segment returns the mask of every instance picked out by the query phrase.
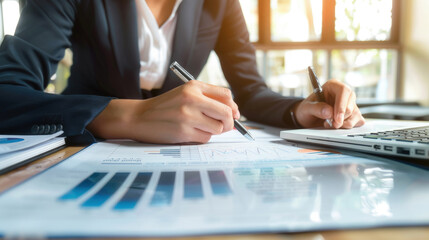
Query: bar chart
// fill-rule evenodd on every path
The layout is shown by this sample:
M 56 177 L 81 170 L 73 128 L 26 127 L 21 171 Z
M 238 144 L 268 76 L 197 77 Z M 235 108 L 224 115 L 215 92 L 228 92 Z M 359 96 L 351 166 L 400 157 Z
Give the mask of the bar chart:
M 100 162 L 103 170 L 91 172 L 76 181 L 74 185 L 57 198 L 57 202 L 75 202 L 81 209 L 93 209 L 106 208 L 112 211 L 132 211 L 136 209 L 167 208 L 185 202 L 193 203 L 227 199 L 234 199 L 236 194 L 254 194 L 264 202 L 268 202 L 290 198 L 290 192 L 297 188 L 302 189 L 300 195 L 306 197 L 311 190 L 305 175 L 293 175 L 300 181 L 295 181 L 284 167 L 269 168 L 263 167 L 241 168 L 234 165 L 240 164 L 275 162 L 283 165 L 295 161 L 311 160 L 344 159 L 344 155 L 337 152 L 292 147 L 283 144 L 269 143 L 239 143 L 232 146 L 228 144 L 211 144 L 199 146 L 169 146 L 137 145 L 133 143 L 121 143 L 109 153 L 107 159 Z M 136 163 L 141 163 L 145 171 L 129 171 L 136 167 Z M 243 182 L 238 193 L 234 189 L 234 181 L 236 186 Z M 127 171 L 111 171 L 118 167 Z M 283 160 L 287 156 L 287 163 Z M 264 191 L 268 187 L 270 191 Z
M 152 172 L 140 172 L 136 177 L 131 185 L 128 189 L 127 191 L 120 200 L 114 207 L 115 210 L 130 210 L 134 208 L 142 196 L 145 191 L 152 176 Z
M 151 206 L 161 206 L 170 205 L 172 201 L 173 191 L 174 190 L 175 178 L 176 173 L 174 172 L 161 172 L 161 174 L 154 194 L 150 203 Z
M 200 157 L 196 146 L 154 146 L 148 145 L 143 148 L 135 143 L 125 143 L 117 147 L 101 160 L 100 164 L 105 165 L 119 166 L 144 165 L 158 165 L 175 164 L 191 162 L 200 162 Z
M 174 148 L 170 149 L 160 149 L 156 151 L 146 151 L 147 154 L 152 155 L 160 155 L 165 157 L 180 158 L 181 158 L 181 149 L 179 148 Z
M 203 197 L 203 191 L 202 187 L 201 176 L 199 171 L 186 171 L 184 175 L 184 198 L 187 199 L 202 199 Z
M 208 171 L 208 173 L 212 189 L 213 193 L 216 195 L 228 195 L 232 193 L 232 192 L 226 179 L 225 175 L 223 171 L 215 170 L 217 171 Z
M 129 186 L 124 185 L 127 179 L 131 177 L 132 173 L 128 172 L 106 173 L 108 172 L 94 172 L 84 179 L 71 189 L 57 198 L 59 202 L 68 202 L 80 199 L 88 192 L 94 192 L 86 200 L 81 203 L 80 207 L 85 208 L 100 208 L 110 199 L 117 194 L 118 190 L 122 187 L 127 189 L 113 206 L 111 210 L 120 211 L 133 210 L 145 194 L 150 194 L 150 200 L 147 207 L 167 207 L 171 205 L 173 201 L 173 196 L 178 187 L 177 180 L 178 174 L 174 171 L 161 171 L 156 180 L 153 172 L 138 172 L 131 182 Z M 183 178 L 181 189 L 183 193 L 183 200 L 188 200 L 192 201 L 205 199 L 203 188 L 207 188 L 206 191 L 215 196 L 226 196 L 234 194 L 223 170 L 210 170 L 204 171 L 209 180 L 205 187 L 201 177 L 201 171 L 195 170 L 193 171 L 183 171 L 181 175 Z M 151 190 L 148 188 L 151 181 L 155 182 Z M 107 175 L 111 176 L 105 183 L 101 183 L 102 179 L 109 178 Z M 97 188 L 96 192 L 93 188 Z
M 281 231 L 297 228 L 298 231 L 330 226 L 339 223 L 352 227 L 376 221 L 395 220 L 398 224 L 404 219 L 429 221 L 427 212 L 415 211 L 416 202 L 409 201 L 409 196 L 427 195 L 418 205 L 426 207 L 429 194 L 424 190 L 429 182 L 427 171 L 421 171 L 380 159 L 374 160 L 327 150 L 293 146 L 279 141 L 267 142 L 239 142 L 235 143 L 219 142 L 197 145 L 161 145 L 137 143 L 123 140 L 97 143 L 57 165 L 34 177 L 0 196 L 0 233 L 17 233 L 20 237 L 24 228 L 29 236 L 100 236 L 100 232 L 106 236 L 163 236 L 194 235 L 209 233 L 239 232 L 260 230 Z
M 60 197 L 60 200 L 70 200 L 77 199 L 87 192 L 88 191 L 96 184 L 102 179 L 106 176 L 107 172 L 95 172 L 85 179 L 75 187 L 65 194 Z

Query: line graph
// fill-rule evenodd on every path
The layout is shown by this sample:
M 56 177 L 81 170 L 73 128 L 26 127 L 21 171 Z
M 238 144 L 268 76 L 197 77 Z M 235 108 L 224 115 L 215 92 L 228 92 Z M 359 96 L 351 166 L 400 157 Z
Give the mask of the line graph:
M 326 152 L 319 150 L 311 150 L 298 148 L 284 144 L 262 143 L 244 143 L 240 144 L 231 145 L 227 144 L 216 144 L 201 146 L 199 148 L 201 159 L 211 162 L 222 161 L 231 161 L 235 162 L 240 161 L 286 161 L 307 160 L 318 159 L 316 160 L 330 159 L 344 156 L 335 152 Z
M 200 147 L 200 153 L 205 160 L 210 161 L 251 161 L 272 160 L 273 158 L 277 158 L 283 155 L 292 153 L 290 149 L 282 147 L 282 145 L 276 146 L 269 146 L 265 144 L 254 144 L 245 143 L 241 144 L 235 144 L 234 146 L 228 145 L 217 145 L 214 147 L 209 146 Z

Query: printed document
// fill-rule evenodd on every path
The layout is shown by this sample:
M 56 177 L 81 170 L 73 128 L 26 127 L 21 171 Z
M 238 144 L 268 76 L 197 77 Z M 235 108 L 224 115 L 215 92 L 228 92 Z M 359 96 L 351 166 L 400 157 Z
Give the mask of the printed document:
M 144 144 L 126 140 L 101 142 L 92 145 L 66 160 L 0 195 L 0 234 L 5 237 L 48 236 L 78 237 L 151 236 L 186 236 L 208 234 L 290 232 L 389 226 L 429 225 L 428 191 L 429 175 L 425 170 L 390 160 L 311 147 L 293 145 L 278 138 L 280 129 L 273 129 L 258 125 L 251 125 L 251 133 L 258 140 L 252 143 L 235 131 L 214 137 L 209 143 L 198 145 L 166 145 Z

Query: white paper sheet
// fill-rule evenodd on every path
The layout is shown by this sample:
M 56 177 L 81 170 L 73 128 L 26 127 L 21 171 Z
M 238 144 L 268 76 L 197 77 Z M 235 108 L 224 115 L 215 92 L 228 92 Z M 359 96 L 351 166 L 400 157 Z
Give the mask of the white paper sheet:
M 59 136 L 64 132 L 62 131 L 58 131 L 58 132 L 48 135 L 0 135 L 0 158 L 2 154 L 7 154 L 12 152 L 15 151 L 26 149 L 42 143 Z
M 427 188 L 429 181 L 427 171 L 387 160 L 347 155 L 336 152 L 293 146 L 278 138 L 279 129 L 266 128 L 251 131 L 258 141 L 250 142 L 234 132 L 214 137 L 210 143 L 201 145 L 158 145 L 144 144 L 128 141 L 111 141 L 94 144 L 81 152 L 12 189 L 0 195 L 0 233 L 7 237 L 26 236 L 174 236 L 227 233 L 276 232 L 291 232 L 330 229 L 356 228 L 380 226 L 429 224 L 429 192 Z

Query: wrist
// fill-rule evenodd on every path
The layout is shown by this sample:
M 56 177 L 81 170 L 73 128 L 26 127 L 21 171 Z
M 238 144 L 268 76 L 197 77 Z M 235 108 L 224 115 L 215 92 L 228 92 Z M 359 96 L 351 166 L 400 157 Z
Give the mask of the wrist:
M 298 128 L 302 128 L 302 127 L 297 118 L 297 109 L 300 104 L 303 101 L 299 101 L 295 103 L 286 111 L 286 112 L 284 115 L 284 120 L 287 126 L 287 127 L 296 129 Z
M 297 110 L 299 106 L 302 102 L 303 101 L 298 101 L 300 102 L 295 103 L 292 107 L 290 111 L 292 123 L 293 123 L 295 128 L 303 128 L 299 121 L 298 122 Z
M 133 119 L 133 112 L 135 111 L 138 100 L 118 99 L 113 99 L 101 113 L 89 124 L 88 123 L 87 129 L 93 133 L 97 137 L 108 139 L 130 138 L 131 134 L 130 129 L 132 129 Z

